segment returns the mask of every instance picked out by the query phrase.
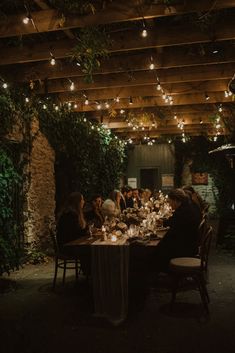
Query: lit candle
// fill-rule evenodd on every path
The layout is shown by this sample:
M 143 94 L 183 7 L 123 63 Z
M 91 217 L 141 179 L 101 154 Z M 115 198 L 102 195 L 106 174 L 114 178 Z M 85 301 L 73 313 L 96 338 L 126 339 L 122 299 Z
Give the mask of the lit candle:
M 116 235 L 112 235 L 111 237 L 111 241 L 114 242 L 118 241 L 117 240 L 117 236 Z

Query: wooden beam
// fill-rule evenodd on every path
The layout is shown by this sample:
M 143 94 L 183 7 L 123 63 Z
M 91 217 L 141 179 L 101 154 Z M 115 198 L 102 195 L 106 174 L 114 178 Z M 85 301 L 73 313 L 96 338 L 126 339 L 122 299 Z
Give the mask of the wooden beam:
M 100 68 L 94 72 L 94 79 L 96 74 L 104 74 L 129 72 L 140 71 L 146 71 L 149 67 L 150 61 L 150 57 L 153 56 L 155 67 L 157 69 L 165 69 L 188 66 L 195 66 L 216 64 L 229 63 L 235 62 L 235 52 L 230 43 L 224 42 L 218 54 L 213 54 L 210 44 L 204 47 L 205 53 L 200 55 L 198 51 L 199 49 L 198 45 L 195 46 L 169 47 L 164 48 L 161 54 L 146 50 L 145 53 L 133 52 L 127 53 L 124 55 L 114 55 L 102 60 Z M 68 77 L 79 77 L 84 76 L 82 72 L 76 64 L 76 63 L 69 60 L 59 60 L 56 65 L 52 67 L 49 62 L 49 59 L 48 61 L 24 64 L 12 66 L 10 71 L 8 65 L 0 67 L 0 74 L 5 78 L 9 80 L 20 81 L 51 79 L 58 79 Z
M 0 37 L 7 37 L 24 35 L 33 33 L 65 30 L 75 28 L 83 27 L 127 21 L 133 21 L 160 17 L 180 15 L 187 13 L 208 11 L 212 9 L 217 10 L 235 7 L 234 0 L 221 0 L 216 2 L 208 0 L 198 0 L 195 2 L 183 2 L 183 3 L 170 6 L 159 4 L 155 4 L 139 6 L 137 1 L 131 0 L 127 1 L 123 1 L 113 2 L 107 5 L 105 9 L 98 11 L 94 14 L 83 16 L 68 14 L 62 17 L 62 13 L 56 10 L 47 10 L 32 12 L 32 17 L 34 21 L 36 29 L 31 22 L 27 26 L 22 23 L 25 13 L 20 15 L 12 16 L 8 16 L 8 18 L 0 21 Z M 37 1 L 40 6 L 41 1 Z
M 162 93 L 156 89 L 156 84 L 151 85 L 144 85 L 125 87 L 98 89 L 88 90 L 90 91 L 86 93 L 89 95 L 89 100 L 102 102 L 115 99 L 117 96 L 120 99 L 129 98 L 130 96 L 134 97 L 138 97 L 142 96 L 147 97 L 161 97 Z M 201 93 L 206 94 L 206 92 L 223 92 L 227 90 L 228 84 L 228 80 L 222 80 L 214 79 L 216 80 L 192 82 L 181 83 L 165 84 L 164 87 L 165 92 L 170 94 L 173 98 L 178 95 L 184 94 L 195 93 Z M 84 95 L 78 92 L 64 92 L 57 95 L 61 101 L 73 101 Z M 68 82 L 67 87 L 70 83 Z
M 193 69 L 189 67 L 179 68 L 179 69 L 157 70 L 157 72 L 149 71 L 151 70 L 131 73 L 126 73 L 103 75 L 96 75 L 94 83 L 87 83 L 79 78 L 73 78 L 76 91 L 87 91 L 91 90 L 116 88 L 127 87 L 153 85 L 157 85 L 157 75 L 160 80 L 161 84 L 164 90 L 164 85 L 186 82 L 190 82 L 222 80 L 229 80 L 233 77 L 235 69 L 235 63 L 228 63 L 230 64 L 225 64 L 206 66 L 198 66 Z M 49 80 L 47 83 L 47 87 L 48 93 L 65 92 L 69 90 L 70 83 L 68 79 L 64 80 Z M 38 90 L 38 93 L 44 93 L 44 86 Z
M 175 25 L 169 24 L 166 32 L 166 24 L 158 23 L 150 30 L 147 38 L 140 38 L 139 31 L 135 29 L 135 31 L 124 31 L 112 34 L 111 37 L 111 45 L 108 51 L 111 53 L 151 48 L 155 48 L 176 45 L 180 45 L 198 43 L 207 43 L 213 40 L 220 41 L 235 39 L 235 22 L 231 15 L 224 15 L 224 25 L 217 27 L 212 39 L 209 34 L 203 33 L 198 30 L 192 25 Z M 10 47 L 2 49 L 0 60 L 0 65 L 4 65 L 45 60 L 49 59 L 49 54 L 51 51 L 56 58 L 71 57 L 71 51 L 77 43 L 75 40 L 63 40 L 61 41 L 53 41 L 31 46 L 25 46 L 21 48 L 14 48 Z
M 143 98 L 141 97 L 133 99 L 133 104 L 129 105 L 129 100 L 124 99 L 119 103 L 113 103 L 111 108 L 120 110 L 121 109 L 128 109 L 150 107 L 164 107 L 162 106 L 172 107 L 172 111 L 174 111 L 174 107 L 178 105 L 206 104 L 205 95 L 198 93 L 182 95 L 175 96 L 174 103 L 172 106 L 169 106 L 169 103 L 165 103 L 164 100 L 159 97 L 150 97 L 152 98 L 147 97 Z M 224 93 L 220 92 L 207 92 L 210 97 L 210 103 L 216 104 L 223 103 L 233 103 L 232 97 L 225 98 Z M 97 110 L 97 104 L 92 103 L 88 105 L 84 105 L 84 98 L 83 101 L 79 103 L 77 111 L 93 111 Z

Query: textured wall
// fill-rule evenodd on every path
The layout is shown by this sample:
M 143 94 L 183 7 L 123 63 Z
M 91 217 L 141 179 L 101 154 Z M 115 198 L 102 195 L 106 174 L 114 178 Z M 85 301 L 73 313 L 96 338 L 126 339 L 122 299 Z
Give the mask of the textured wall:
M 26 198 L 25 217 L 25 238 L 26 242 L 31 243 L 35 241 L 40 243 L 42 247 L 47 244 L 49 237 L 49 223 L 54 222 L 55 200 L 55 188 L 54 165 L 55 156 L 52 148 L 43 134 L 39 130 L 38 121 L 34 119 L 32 126 L 33 143 L 31 153 L 28 169 L 29 178 L 28 183 L 28 189 Z
M 218 197 L 218 190 L 215 185 L 212 177 L 210 176 L 212 175 L 208 175 L 208 185 L 192 185 L 195 190 L 200 194 L 203 199 L 207 201 L 210 205 L 209 212 L 211 214 L 215 214 L 217 210 L 216 207 L 216 200 Z

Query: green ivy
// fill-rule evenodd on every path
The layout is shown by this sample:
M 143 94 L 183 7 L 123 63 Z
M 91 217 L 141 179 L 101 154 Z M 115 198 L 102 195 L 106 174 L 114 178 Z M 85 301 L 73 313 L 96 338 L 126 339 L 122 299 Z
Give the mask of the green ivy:
M 12 206 L 13 198 L 13 191 L 15 186 L 20 183 L 21 179 L 19 175 L 15 169 L 13 164 L 11 160 L 4 149 L 0 148 L 0 274 L 7 272 L 18 267 L 20 259 L 20 255 L 19 251 L 17 230 Z
M 60 110 L 56 111 L 52 104 L 47 110 L 41 109 L 39 113 L 40 123 L 41 129 L 47 137 L 56 152 L 56 166 L 58 171 L 67 165 L 67 174 L 69 174 L 70 184 L 70 191 L 75 190 L 81 190 L 85 196 L 89 197 L 93 194 L 98 192 L 105 196 L 112 190 L 119 185 L 119 178 L 123 170 L 123 164 L 125 156 L 124 147 L 124 143 L 111 134 L 110 130 L 103 127 L 101 124 L 88 122 L 84 114 L 70 111 L 66 106 L 62 106 Z
M 75 58 L 81 67 L 82 72 L 86 75 L 84 79 L 88 82 L 92 82 L 92 75 L 95 70 L 99 69 L 101 64 L 100 59 L 107 57 L 108 53 L 108 47 L 110 43 L 109 37 L 107 35 L 104 29 L 100 27 L 87 27 L 76 31 L 78 42 L 78 44 L 73 48 L 72 53 L 73 61 Z

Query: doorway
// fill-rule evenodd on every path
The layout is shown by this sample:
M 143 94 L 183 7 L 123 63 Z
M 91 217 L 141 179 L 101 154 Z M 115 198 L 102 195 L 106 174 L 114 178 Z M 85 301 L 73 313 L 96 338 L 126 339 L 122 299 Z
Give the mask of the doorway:
M 158 168 L 146 168 L 142 169 L 141 167 L 140 172 L 140 187 L 144 189 L 147 188 L 153 191 L 156 189 L 160 189 L 159 184 L 159 175 Z

